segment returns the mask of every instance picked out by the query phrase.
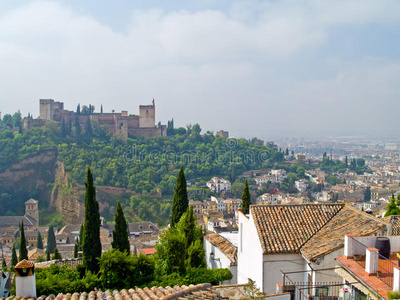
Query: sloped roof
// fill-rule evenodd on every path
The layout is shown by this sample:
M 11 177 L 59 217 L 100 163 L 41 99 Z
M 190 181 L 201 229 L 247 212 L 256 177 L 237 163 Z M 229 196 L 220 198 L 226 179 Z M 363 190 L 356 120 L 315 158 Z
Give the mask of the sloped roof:
M 263 252 L 263 254 L 286 253 L 295 253 L 299 252 L 300 248 L 343 208 L 345 204 L 298 204 L 296 205 L 254 205 L 250 206 L 251 211 L 258 234 Z
M 223 253 L 224 253 L 227 258 L 231 261 L 231 265 L 236 265 L 237 261 L 237 247 L 236 247 L 222 236 L 218 234 L 212 234 L 205 236 L 206 239 Z
M 227 298 L 221 296 L 219 292 L 209 284 L 198 284 L 198 285 L 167 287 L 138 288 L 133 288 L 128 290 L 124 289 L 120 291 L 115 290 L 113 291 L 92 291 L 89 293 L 84 292 L 82 293 L 74 293 L 72 296 L 73 299 L 102 299 L 106 298 L 108 300 L 120 299 L 149 300 L 149 299 L 156 300 L 190 299 L 194 300 L 199 299 L 214 300 Z M 45 297 L 39 297 L 38 300 L 45 300 Z M 57 296 L 65 296 L 60 294 Z
M 32 198 L 30 199 L 24 203 L 26 204 L 30 204 L 30 203 L 34 204 L 38 203 L 38 201 Z
M 344 246 L 344 235 L 349 233 L 354 234 L 357 236 L 369 236 L 386 229 L 387 225 L 379 219 L 376 218 L 349 205 L 345 205 L 331 220 L 326 223 L 324 227 L 315 234 L 312 238 L 307 241 L 301 249 L 301 253 L 311 261 L 315 261 L 319 257 L 326 255 Z

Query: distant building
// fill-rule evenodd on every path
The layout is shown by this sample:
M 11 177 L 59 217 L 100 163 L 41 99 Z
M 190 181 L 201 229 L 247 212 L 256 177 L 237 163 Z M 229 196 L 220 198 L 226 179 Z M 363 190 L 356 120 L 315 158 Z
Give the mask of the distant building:
M 303 192 L 307 190 L 305 189 L 307 189 L 309 185 L 308 181 L 304 179 L 299 179 L 301 180 L 296 180 L 295 183 L 295 187 L 296 187 L 298 191 Z
M 223 178 L 214 177 L 209 181 L 206 183 L 207 187 L 212 191 L 218 193 L 220 193 L 224 191 L 226 192 L 230 192 L 231 190 L 231 182 L 228 180 L 223 179 Z
M 221 137 L 225 138 L 229 138 L 229 133 L 230 132 L 221 130 L 216 133 L 216 134 Z
M 52 99 L 40 99 L 40 115 L 39 119 L 25 118 L 24 121 L 23 126 L 25 130 L 35 127 L 43 126 L 46 122 L 51 120 L 57 122 L 60 126 L 64 123 L 65 126 L 69 126 L 69 124 L 75 124 L 77 119 L 82 129 L 89 120 L 96 120 L 101 125 L 108 125 L 108 131 L 112 134 L 119 134 L 124 140 L 129 136 L 145 136 L 149 137 L 158 136 L 166 136 L 166 125 L 155 124 L 155 106 L 154 99 L 151 105 L 139 105 L 139 116 L 135 115 L 128 115 L 128 111 L 123 111 L 119 113 L 111 112 L 113 113 L 97 113 L 91 112 L 88 115 L 78 114 L 76 112 L 65 110 L 63 102 L 57 102 Z

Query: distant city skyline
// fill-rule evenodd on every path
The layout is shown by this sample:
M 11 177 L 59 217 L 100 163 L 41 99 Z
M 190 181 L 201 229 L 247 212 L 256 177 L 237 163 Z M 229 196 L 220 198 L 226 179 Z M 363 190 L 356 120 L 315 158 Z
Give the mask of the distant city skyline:
M 99 113 L 101 104 L 105 112 L 126 110 L 136 115 L 138 105 L 156 103 L 156 122 L 166 123 L 173 118 L 177 127 L 199 123 L 204 131 L 228 130 L 231 136 L 238 137 L 270 139 L 281 136 L 315 137 L 340 136 L 396 136 L 400 101 L 400 2 L 395 0 L 331 1 L 302 0 L 250 1 L 201 0 L 195 1 L 69 1 L 34 1 L 0 1 L 0 110 L 2 115 L 20 110 L 24 117 L 30 112 L 36 118 L 39 114 L 38 99 L 50 99 L 64 102 L 66 110 L 74 110 L 77 105 L 94 105 Z

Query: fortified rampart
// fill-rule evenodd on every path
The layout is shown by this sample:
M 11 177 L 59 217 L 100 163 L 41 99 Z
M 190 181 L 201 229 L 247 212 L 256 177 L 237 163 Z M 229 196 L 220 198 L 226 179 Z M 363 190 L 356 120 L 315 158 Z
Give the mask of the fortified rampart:
M 88 121 L 88 119 L 95 120 L 101 125 L 108 125 L 108 129 L 111 134 L 119 134 L 124 140 L 129 136 L 143 136 L 152 137 L 160 135 L 166 136 L 166 126 L 161 124 L 155 125 L 155 104 L 153 99 L 152 105 L 139 105 L 139 116 L 135 115 L 128 115 L 128 111 L 123 111 L 119 113 L 92 113 L 88 115 L 79 114 L 72 111 L 64 110 L 64 102 L 57 102 L 52 99 L 40 99 L 40 119 L 34 119 L 24 118 L 24 129 L 28 129 L 34 127 L 43 126 L 45 122 L 51 120 L 56 122 L 61 125 L 63 122 L 66 126 L 75 125 L 77 121 L 78 121 L 82 129 Z

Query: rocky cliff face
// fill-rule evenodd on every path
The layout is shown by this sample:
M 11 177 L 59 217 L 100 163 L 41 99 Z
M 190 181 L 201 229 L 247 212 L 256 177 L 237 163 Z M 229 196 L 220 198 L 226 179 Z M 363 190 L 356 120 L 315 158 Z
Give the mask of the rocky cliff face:
M 41 196 L 40 201 L 48 202 L 49 198 L 48 187 L 48 183 L 52 183 L 55 172 L 55 164 L 57 160 L 57 155 L 56 151 L 45 151 L 37 155 L 25 159 L 12 165 L 4 171 L 0 173 L 0 186 L 11 187 L 16 191 L 19 190 L 25 190 L 29 192 L 34 190 L 39 191 Z
M 57 160 L 56 166 L 56 170 L 54 178 L 54 183 L 50 198 L 50 205 L 60 212 L 66 222 L 73 223 L 73 224 L 82 223 L 84 219 L 84 204 L 83 199 L 84 195 L 84 191 L 83 187 L 77 186 L 71 186 L 68 182 L 68 176 L 65 170 L 64 164 Z
M 69 223 L 78 224 L 83 223 L 84 219 L 84 201 L 85 189 L 84 185 L 70 184 L 68 180 L 68 175 L 62 162 L 58 160 L 56 151 L 47 151 L 40 154 L 22 160 L 0 173 L 0 194 L 2 186 L 14 189 L 15 192 L 23 190 L 27 192 L 29 198 L 31 194 L 41 195 L 35 198 L 40 201 L 40 208 L 48 207 L 52 208 L 61 214 L 64 220 Z M 115 208 L 118 197 L 129 197 L 136 194 L 128 189 L 104 186 L 96 187 L 99 204 L 100 213 L 111 216 L 116 212 L 109 212 L 110 206 Z M 21 203 L 16 204 L 21 207 L 27 199 L 21 199 Z

